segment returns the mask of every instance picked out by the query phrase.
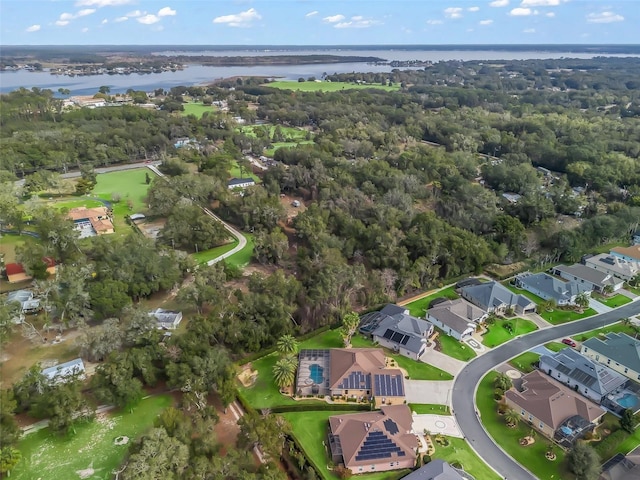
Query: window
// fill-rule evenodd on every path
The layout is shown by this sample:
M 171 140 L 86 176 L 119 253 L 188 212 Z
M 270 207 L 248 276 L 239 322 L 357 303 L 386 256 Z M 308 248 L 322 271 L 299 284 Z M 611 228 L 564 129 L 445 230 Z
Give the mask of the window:
M 588 393 L 588 389 L 586 387 L 584 390 L 585 395 L 586 394 Z
M 599 359 L 599 355 L 595 355 L 597 356 L 595 358 L 597 362 Z
M 360 473 L 361 472 L 363 471 L 363 467 L 361 465 L 359 468 Z
M 523 408 L 521 411 L 521 415 L 524 416 L 525 414 L 525 412 Z
M 528 418 L 529 421 L 532 421 L 533 418 L 532 415 L 529 415 Z
M 628 368 L 625 367 L 624 372 L 624 373 L 628 373 Z
M 545 427 L 544 426 L 543 422 L 541 422 L 540 421 L 539 426 L 541 429 Z
M 607 365 L 610 365 L 611 361 L 610 359 L 607 359 Z

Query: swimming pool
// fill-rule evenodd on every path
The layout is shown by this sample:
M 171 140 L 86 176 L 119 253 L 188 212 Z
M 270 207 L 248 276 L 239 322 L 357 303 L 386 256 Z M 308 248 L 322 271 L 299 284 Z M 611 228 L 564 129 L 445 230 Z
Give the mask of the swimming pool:
M 624 396 L 616 400 L 617 403 L 623 407 L 628 408 L 632 408 L 638 405 L 638 398 L 634 395 L 630 393 L 626 393 Z
M 317 384 L 322 384 L 324 379 L 323 375 L 324 369 L 323 367 L 318 364 L 311 364 L 309 367 L 310 373 L 310 377 L 316 385 Z

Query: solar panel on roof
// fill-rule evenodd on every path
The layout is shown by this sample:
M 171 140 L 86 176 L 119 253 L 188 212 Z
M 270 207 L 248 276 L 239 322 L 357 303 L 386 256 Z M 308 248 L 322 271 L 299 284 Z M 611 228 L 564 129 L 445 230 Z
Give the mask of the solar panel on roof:
M 383 422 L 386 429 L 390 434 L 394 435 L 398 433 L 399 431 L 397 424 L 391 419 L 388 419 Z
M 389 329 L 387 329 L 384 334 L 383 337 L 390 340 L 394 333 L 393 330 Z
M 404 456 L 404 452 L 390 439 L 382 432 L 377 431 L 375 432 L 370 432 L 361 447 L 355 458 L 356 461 L 361 461 L 387 458 L 391 458 L 393 453 L 395 453 L 400 456 Z M 394 422 L 390 419 L 386 421 Z
M 406 345 L 408 341 L 411 338 L 407 335 L 405 335 L 401 341 L 400 344 L 402 345 Z
M 394 332 L 392 337 L 391 340 L 396 343 L 400 343 L 400 341 L 403 337 L 404 336 L 402 333 L 398 332 Z

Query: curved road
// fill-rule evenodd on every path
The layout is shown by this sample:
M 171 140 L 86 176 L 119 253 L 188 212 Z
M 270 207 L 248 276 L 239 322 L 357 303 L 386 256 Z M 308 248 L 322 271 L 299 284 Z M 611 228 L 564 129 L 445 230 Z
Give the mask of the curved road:
M 208 261 L 206 264 L 210 266 L 220 261 L 229 257 L 243 249 L 247 243 L 246 237 L 227 223 L 214 214 L 207 208 L 201 207 L 204 213 L 223 224 L 223 225 L 232 236 L 238 240 L 238 244 L 232 250 L 228 251 L 213 259 Z M 159 171 L 155 164 L 146 164 L 147 167 L 160 177 L 164 178 L 168 181 L 167 177 L 163 173 Z
M 629 317 L 640 313 L 640 301 L 635 301 L 612 311 L 572 322 L 540 330 L 515 339 L 480 356 L 468 363 L 455 379 L 452 394 L 453 413 L 460 428 L 470 445 L 482 459 L 507 480 L 535 480 L 537 477 L 523 467 L 502 450 L 485 431 L 476 413 L 475 402 L 475 395 L 478 383 L 486 374 L 497 366 L 534 347 L 562 337 L 566 337 L 605 326 L 618 321 L 622 318 Z

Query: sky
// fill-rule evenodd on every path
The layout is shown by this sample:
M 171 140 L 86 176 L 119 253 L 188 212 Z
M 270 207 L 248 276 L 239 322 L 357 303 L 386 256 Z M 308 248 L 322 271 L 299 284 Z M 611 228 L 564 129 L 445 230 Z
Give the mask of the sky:
M 462 0 L 342 0 L 71 0 L 0 0 L 0 45 L 97 45 L 104 44 L 137 45 L 341 45 L 433 44 L 640 44 L 640 0 Z

